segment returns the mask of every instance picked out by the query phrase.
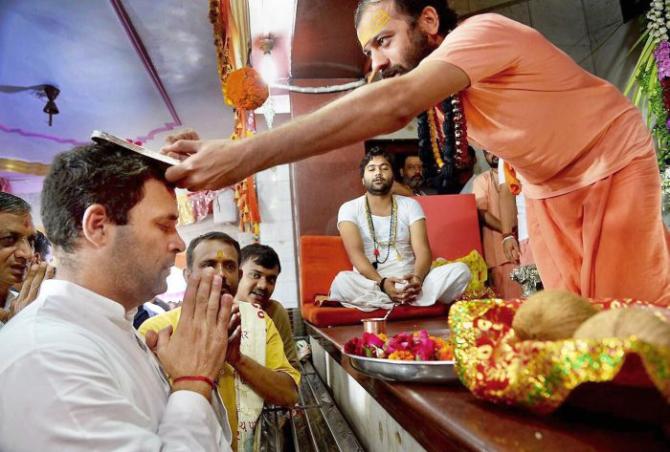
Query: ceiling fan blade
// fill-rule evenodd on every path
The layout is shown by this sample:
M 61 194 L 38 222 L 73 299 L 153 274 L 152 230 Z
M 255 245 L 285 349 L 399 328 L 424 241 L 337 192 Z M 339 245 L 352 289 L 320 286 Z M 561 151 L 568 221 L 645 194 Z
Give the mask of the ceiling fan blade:
M 42 85 L 26 86 L 1 85 L 0 86 L 0 93 L 6 93 L 10 94 L 25 91 L 33 91 L 42 89 L 47 85 L 41 84 Z

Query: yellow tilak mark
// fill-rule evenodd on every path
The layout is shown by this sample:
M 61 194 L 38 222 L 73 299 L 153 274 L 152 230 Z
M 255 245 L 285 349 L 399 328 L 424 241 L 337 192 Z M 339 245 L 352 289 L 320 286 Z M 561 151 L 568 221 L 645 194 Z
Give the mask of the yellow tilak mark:
M 219 250 L 218 252 L 217 250 L 216 256 L 218 260 L 222 260 L 224 258 L 224 254 L 223 251 Z
M 385 27 L 391 19 L 391 18 L 387 11 L 383 8 L 379 8 L 374 13 L 370 20 L 365 24 L 359 26 L 358 37 L 362 48 Z

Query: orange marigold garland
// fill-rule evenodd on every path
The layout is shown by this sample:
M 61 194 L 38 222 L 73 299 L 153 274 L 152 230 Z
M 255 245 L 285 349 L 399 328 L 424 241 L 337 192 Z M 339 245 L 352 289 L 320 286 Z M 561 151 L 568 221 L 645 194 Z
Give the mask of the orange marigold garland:
M 217 68 L 221 82 L 222 94 L 225 82 L 228 75 L 233 69 L 230 52 L 230 43 L 227 32 L 228 27 L 227 18 L 228 16 L 227 3 L 219 0 L 210 0 L 209 9 L 209 19 L 213 26 L 214 44 L 217 56 Z
M 210 0 L 209 19 L 213 26 L 214 40 L 217 56 L 217 64 L 221 85 L 222 92 L 225 102 L 236 109 L 235 122 L 235 128 L 231 139 L 242 139 L 252 136 L 255 131 L 255 121 L 253 111 L 264 103 L 269 94 L 268 89 L 257 72 L 248 66 L 234 71 L 234 52 L 231 46 L 231 37 L 228 33 L 236 33 L 234 23 L 229 23 L 229 5 L 227 1 L 217 0 Z M 235 185 L 235 198 L 240 214 L 240 229 L 244 231 L 252 231 L 255 241 L 259 240 L 260 226 L 260 212 L 257 198 L 255 181 L 253 175 Z
M 438 141 L 438 133 L 436 123 L 435 112 L 433 108 L 432 108 L 427 111 L 428 123 L 430 130 L 430 140 L 431 148 L 433 153 L 433 157 L 437 166 L 439 170 L 444 166 L 444 162 L 441 157 L 441 153 Z
M 235 185 L 235 197 L 240 214 L 240 230 L 252 233 L 256 242 L 260 237 L 260 211 L 257 196 L 254 176 L 250 176 L 239 183 Z M 239 110 L 236 112 L 235 131 L 230 139 L 241 139 L 251 137 L 255 129 L 255 121 L 253 112 L 248 112 L 244 110 Z
M 268 98 L 269 93 L 268 88 L 257 71 L 250 67 L 244 67 L 229 73 L 224 85 L 224 97 L 227 104 L 239 109 L 252 111 L 262 106 Z

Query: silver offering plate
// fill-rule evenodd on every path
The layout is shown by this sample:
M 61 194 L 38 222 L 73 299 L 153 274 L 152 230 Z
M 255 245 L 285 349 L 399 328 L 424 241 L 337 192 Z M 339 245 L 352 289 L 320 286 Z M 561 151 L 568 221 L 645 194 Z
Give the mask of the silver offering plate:
M 176 159 L 136 144 L 130 142 L 106 132 L 94 130 L 91 135 L 91 140 L 98 142 L 108 142 L 116 145 L 144 156 L 164 163 L 170 165 L 177 165 L 181 162 Z
M 401 382 L 409 382 L 439 384 L 456 382 L 458 379 L 454 366 L 456 361 L 406 361 L 372 358 L 351 355 L 345 353 L 349 358 L 352 365 L 355 369 L 370 376 L 388 381 Z

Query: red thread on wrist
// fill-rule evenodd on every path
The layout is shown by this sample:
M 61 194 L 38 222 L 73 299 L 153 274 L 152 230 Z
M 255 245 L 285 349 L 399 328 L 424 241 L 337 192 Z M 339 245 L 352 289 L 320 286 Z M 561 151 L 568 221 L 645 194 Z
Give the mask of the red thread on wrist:
M 183 376 L 174 379 L 172 384 L 176 384 L 182 381 L 197 381 L 204 382 L 211 386 L 213 388 L 212 389 L 216 390 L 216 382 L 210 378 L 205 376 Z

